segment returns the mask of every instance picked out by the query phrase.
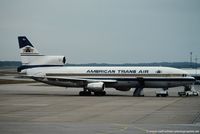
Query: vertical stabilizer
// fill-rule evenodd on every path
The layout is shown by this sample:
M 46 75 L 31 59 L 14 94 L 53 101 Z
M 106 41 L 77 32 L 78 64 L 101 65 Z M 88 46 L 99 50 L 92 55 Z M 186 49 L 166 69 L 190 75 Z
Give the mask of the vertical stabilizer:
M 34 47 L 30 42 L 25 36 L 19 36 L 18 39 L 20 51 L 21 61 L 22 61 L 22 65 L 26 65 L 30 64 L 31 60 L 32 60 L 32 56 L 38 56 L 39 54 L 38 50 L 35 48 Z

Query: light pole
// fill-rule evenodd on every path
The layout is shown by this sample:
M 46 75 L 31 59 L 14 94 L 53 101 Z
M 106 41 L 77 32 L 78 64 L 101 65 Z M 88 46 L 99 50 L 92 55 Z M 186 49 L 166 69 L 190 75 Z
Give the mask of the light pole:
M 195 58 L 195 62 L 196 68 L 195 66 L 196 70 L 196 74 L 197 76 L 197 72 L 198 60 L 197 55 Z
M 192 69 L 192 52 L 190 52 L 190 66 Z

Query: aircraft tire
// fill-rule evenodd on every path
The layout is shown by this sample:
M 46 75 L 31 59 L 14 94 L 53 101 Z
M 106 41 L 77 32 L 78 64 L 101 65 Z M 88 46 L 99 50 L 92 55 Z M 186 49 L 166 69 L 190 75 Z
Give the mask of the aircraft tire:
M 162 94 L 164 95 L 160 95 L 163 97 L 167 97 L 167 94 Z
M 160 95 L 158 94 L 156 94 L 156 97 L 160 97 Z
M 80 91 L 79 94 L 81 96 L 91 96 L 91 92 L 89 91 Z
M 106 94 L 106 92 L 105 91 L 102 91 L 98 92 L 94 92 L 94 95 L 97 96 L 105 96 Z

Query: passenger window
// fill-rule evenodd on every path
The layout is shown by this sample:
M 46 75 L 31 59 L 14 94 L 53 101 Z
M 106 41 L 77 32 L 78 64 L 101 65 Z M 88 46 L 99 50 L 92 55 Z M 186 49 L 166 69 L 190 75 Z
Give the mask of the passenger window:
M 181 75 L 184 77 L 185 77 L 188 75 L 186 74 Z

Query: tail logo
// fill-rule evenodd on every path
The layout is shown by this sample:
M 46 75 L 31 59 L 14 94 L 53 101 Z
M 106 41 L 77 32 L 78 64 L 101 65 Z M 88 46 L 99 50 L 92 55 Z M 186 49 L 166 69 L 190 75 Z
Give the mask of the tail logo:
M 23 53 L 33 53 L 33 49 L 29 47 L 26 47 L 23 49 Z

